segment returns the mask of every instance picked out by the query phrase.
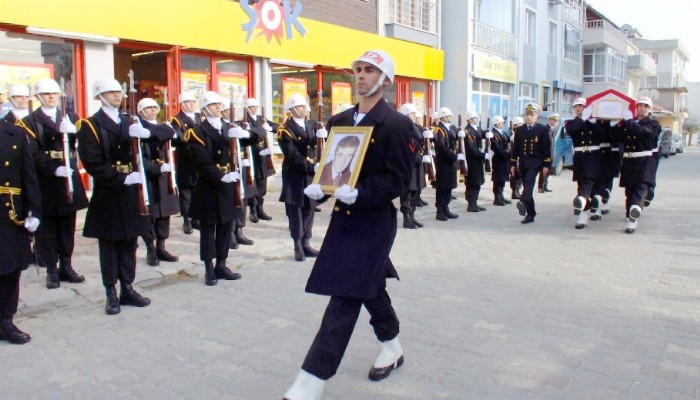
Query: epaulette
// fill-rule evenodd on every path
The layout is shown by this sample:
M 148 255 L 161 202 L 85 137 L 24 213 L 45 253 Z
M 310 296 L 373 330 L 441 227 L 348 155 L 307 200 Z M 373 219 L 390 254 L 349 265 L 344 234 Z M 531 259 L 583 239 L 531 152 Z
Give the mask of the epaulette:
M 24 129 L 33 139 L 37 139 L 37 137 L 35 133 L 20 119 L 19 119 L 15 122 L 15 126 L 17 126 Z
M 175 123 L 181 128 L 182 126 L 179 120 L 175 117 L 171 117 L 170 120 L 171 126 L 174 122 Z
M 184 139 L 187 143 L 191 141 L 191 139 L 195 140 L 203 146 L 207 146 L 206 145 L 202 139 L 198 137 L 194 129 L 191 128 L 186 131 L 184 135 Z
M 76 128 L 78 131 L 81 130 L 82 124 L 83 122 L 87 123 L 87 124 L 96 140 L 98 144 L 100 143 L 100 139 L 98 134 L 97 134 L 96 130 L 92 124 L 88 119 L 79 119 L 76 123 Z
M 442 135 L 446 137 L 447 135 L 445 131 L 441 128 L 439 126 L 435 126 L 433 129 L 434 136 L 435 135 L 442 133 Z
M 294 135 L 285 128 L 283 127 L 281 127 L 278 129 L 277 136 L 278 141 L 282 139 L 284 135 L 288 136 L 289 139 L 294 141 L 295 140 Z

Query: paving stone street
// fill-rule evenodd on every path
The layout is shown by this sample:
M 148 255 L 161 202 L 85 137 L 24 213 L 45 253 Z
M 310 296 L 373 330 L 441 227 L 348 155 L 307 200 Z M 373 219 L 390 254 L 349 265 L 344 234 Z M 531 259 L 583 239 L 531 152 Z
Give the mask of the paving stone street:
M 535 224 L 522 225 L 515 206 L 493 207 L 489 181 L 482 189 L 480 202 L 488 211 L 467 214 L 462 187 L 454 191 L 458 198 L 450 207 L 460 218 L 446 222 L 435 221 L 433 189 L 422 195 L 431 206 L 420 208 L 415 216 L 427 226 L 417 230 L 400 229 L 391 255 L 402 280 L 389 282 L 388 289 L 401 322 L 401 337 L 406 363 L 383 382 L 370 382 L 366 375 L 380 349 L 363 310 L 338 374 L 325 384 L 324 399 L 353 400 L 378 399 L 667 399 L 671 400 L 700 399 L 700 176 L 700 148 L 688 148 L 685 153 L 661 160 L 656 199 L 642 214 L 637 232 L 625 235 L 624 191 L 615 186 L 610 214 L 583 230 L 575 230 L 571 202 L 577 190 L 569 170 L 549 179 L 553 193 L 536 194 L 538 213 Z M 95 241 L 78 233 L 74 267 L 88 279 L 84 284 L 62 284 L 58 290 L 44 288 L 45 271 L 32 267 L 23 273 L 17 326 L 32 335 L 31 343 L 19 347 L 0 341 L 0 399 L 280 399 L 295 377 L 319 325 L 328 298 L 303 292 L 314 259 L 295 263 L 276 176 L 264 207 L 274 220 L 248 225 L 243 232 L 256 243 L 230 252 L 228 263 L 244 276 L 241 280 L 205 287 L 202 266 L 198 258 L 199 234 L 183 235 L 180 218 L 173 218 L 168 248 L 181 261 L 153 268 L 146 265 L 144 245 L 139 248 L 136 286 L 153 301 L 148 308 L 123 307 L 118 316 L 106 316 Z M 312 246 L 320 247 L 333 205 L 327 202 L 316 216 Z

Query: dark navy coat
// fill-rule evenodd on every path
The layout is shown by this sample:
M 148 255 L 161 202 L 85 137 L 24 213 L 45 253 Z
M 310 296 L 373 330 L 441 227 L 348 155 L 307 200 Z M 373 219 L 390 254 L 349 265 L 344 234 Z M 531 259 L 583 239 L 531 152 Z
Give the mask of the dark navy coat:
M 152 124 L 141 119 L 142 126 L 151 132 L 151 138 L 141 141 L 144 158 L 144 163 L 146 170 L 149 198 L 149 213 L 152 218 L 165 218 L 179 213 L 180 209 L 178 196 L 174 193 L 169 193 L 168 189 L 170 176 L 166 173 L 161 173 L 161 165 L 165 162 L 167 155 L 165 149 L 165 143 L 170 142 L 175 133 L 174 130 L 166 125 L 160 125 Z
M 197 170 L 193 163 L 188 144 L 184 138 L 184 134 L 190 129 L 194 129 L 199 123 L 200 113 L 195 113 L 195 121 L 188 117 L 183 111 L 170 119 L 171 126 L 176 130 L 176 137 L 172 140 L 175 147 L 176 179 L 178 186 L 186 189 L 192 188 L 196 185 L 197 177 Z
M 592 146 L 599 147 L 604 138 L 604 132 L 601 128 L 601 125 L 590 121 L 585 121 L 579 117 L 566 121 L 565 128 L 567 133 L 571 138 L 574 146 L 573 169 L 573 180 L 577 181 L 585 179 L 598 179 L 601 177 L 603 162 L 602 150 L 598 149 L 588 149 Z
M 486 154 L 481 151 L 481 146 L 482 136 L 480 131 L 469 125 L 464 129 L 465 133 L 466 159 L 467 159 L 468 173 L 465 183 L 468 187 L 479 187 L 485 183 L 484 163 Z
M 423 146 L 423 138 L 422 134 L 423 130 L 422 126 L 414 123 L 411 138 L 409 145 L 409 150 L 413 157 L 414 162 L 411 175 L 409 190 L 414 191 L 419 191 L 426 187 L 425 168 L 422 158 L 424 153 Z
M 549 132 L 549 127 L 541 124 L 535 124 L 530 130 L 525 124 L 515 129 L 513 142 L 511 148 L 511 166 L 518 166 L 521 171 L 527 169 L 540 169 L 551 166 L 551 146 Z
M 265 140 L 267 137 L 267 131 L 262 127 L 266 121 L 275 132 L 279 128 L 279 124 L 267 120 L 262 116 L 257 116 L 254 119 L 246 110 L 245 115 L 245 120 L 249 125 L 252 139 L 254 134 L 255 139 L 250 143 L 252 150 L 254 168 L 255 180 L 261 180 L 275 174 L 275 170 L 267 168 L 267 159 L 273 155 L 265 156 L 260 156 L 260 151 L 266 148 L 265 144 Z
M 493 153 L 491 162 L 492 168 L 491 180 L 495 182 L 505 182 L 509 180 L 509 162 L 510 158 L 509 147 L 509 139 L 508 135 L 493 128 L 492 128 L 493 138 L 489 139 L 491 144 L 490 148 Z
M 357 183 L 358 197 L 352 206 L 336 200 L 326 235 L 306 286 L 306 291 L 312 293 L 366 299 L 376 298 L 387 277 L 399 277 L 389 257 L 397 229 L 397 211 L 392 201 L 408 189 L 413 161 L 409 149 L 409 140 L 413 126 L 409 118 L 392 109 L 386 101 L 380 100 L 364 117 L 357 126 L 374 126 L 372 137 L 368 146 Z M 336 126 L 353 126 L 353 115 L 358 109 L 354 108 L 333 116 L 329 122 L 329 128 Z
M 448 129 L 443 123 L 439 123 L 433 130 L 434 138 L 435 155 L 434 160 L 436 172 L 436 176 L 435 187 L 439 189 L 453 189 L 457 187 L 457 152 L 456 154 L 458 136 L 455 127 L 453 130 L 451 125 Z
M 280 201 L 288 205 L 300 207 L 307 206 L 312 202 L 302 191 L 312 182 L 314 174 L 316 137 L 316 129 L 317 125 L 315 121 L 305 121 L 305 128 L 300 127 L 293 119 L 289 119 L 277 131 L 278 142 L 284 155 L 282 170 L 282 191 L 280 197 Z
M 656 183 L 656 176 L 657 160 L 652 156 L 647 156 L 631 158 L 625 157 L 625 153 L 633 153 L 645 151 L 652 151 L 657 145 L 657 138 L 662 129 L 658 121 L 650 117 L 646 117 L 638 121 L 636 120 L 627 120 L 623 122 L 621 131 L 618 132 L 622 142 L 623 159 L 621 169 L 620 186 L 633 188 L 640 183 L 646 183 L 654 186 Z

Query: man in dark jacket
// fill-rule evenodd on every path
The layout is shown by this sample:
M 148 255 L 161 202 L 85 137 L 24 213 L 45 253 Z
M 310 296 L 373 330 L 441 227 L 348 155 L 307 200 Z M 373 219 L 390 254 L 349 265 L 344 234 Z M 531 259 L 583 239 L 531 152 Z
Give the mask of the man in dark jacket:
M 483 142 L 484 139 L 489 140 L 477 125 L 479 117 L 477 113 L 473 111 L 469 111 L 467 115 L 467 126 L 464 130 L 465 134 L 466 157 L 468 169 L 468 173 L 465 179 L 465 197 L 468 203 L 467 212 L 477 212 L 484 211 L 487 209 L 478 205 L 478 199 L 481 187 L 485 182 L 484 164 L 490 159 L 490 153 L 483 151 L 484 147 Z
M 24 84 L 14 84 L 10 86 L 8 97 L 12 106 L 9 112 L 4 116 L 3 121 L 13 125 L 17 122 L 28 116 L 30 112 L 29 107 L 29 103 L 30 95 L 28 86 Z
M 192 160 L 187 142 L 184 139 L 184 134 L 190 129 L 194 129 L 200 123 L 201 117 L 199 112 L 195 112 L 197 107 L 195 96 L 190 92 L 185 91 L 179 94 L 179 102 L 181 110 L 178 114 L 171 118 L 169 122 L 175 131 L 176 135 L 173 140 L 175 147 L 175 172 L 179 195 L 180 209 L 180 213 L 183 219 L 183 232 L 186 234 L 191 234 L 194 228 L 199 228 L 198 221 L 191 219 L 190 210 L 192 191 L 196 185 L 197 177 L 197 172 Z
M 36 234 L 37 253 L 39 264 L 47 269 L 46 286 L 49 290 L 60 287 L 60 281 L 79 283 L 84 281 L 84 277 L 76 273 L 72 266 L 72 259 L 77 211 L 87 207 L 88 201 L 82 181 L 79 176 L 76 160 L 76 141 L 75 134 L 77 130 L 74 124 L 79 120 L 75 113 L 67 113 L 63 116 L 64 110 L 57 108 L 62 91 L 54 79 L 45 78 L 38 81 L 34 86 L 34 92 L 42 106 L 17 124 L 25 128 L 32 148 L 39 184 L 42 194 L 42 223 Z M 72 191 L 69 197 L 67 179 L 71 179 Z M 68 150 L 68 163 L 66 163 L 64 149 Z
M 502 116 L 498 115 L 493 118 L 492 137 L 489 139 L 491 144 L 490 148 L 493 153 L 492 161 L 492 170 L 491 179 L 493 183 L 492 189 L 494 196 L 493 204 L 497 206 L 504 206 L 512 202 L 505 198 L 503 194 L 505 184 L 509 179 L 508 165 L 510 160 L 509 145 L 509 139 L 507 135 L 503 130 L 505 122 Z
M 436 179 L 435 183 L 436 193 L 436 220 L 445 221 L 458 218 L 458 215 L 453 213 L 449 210 L 449 204 L 452 198 L 451 190 L 457 187 L 457 163 L 458 159 L 457 148 L 458 135 L 457 128 L 451 124 L 453 114 L 449 108 L 445 107 L 441 107 L 437 113 L 438 119 L 437 126 L 433 129 L 435 148 L 435 157 Z
M 335 191 L 336 202 L 326 236 L 306 287 L 307 292 L 331 296 L 322 323 L 296 379 L 284 396 L 289 400 L 320 398 L 324 382 L 335 375 L 351 336 L 363 305 L 371 316 L 370 322 L 381 345 L 381 352 L 369 372 L 369 379 L 374 381 L 384 379 L 404 362 L 403 351 L 398 339 L 399 322 L 386 289 L 386 278 L 398 276 L 389 256 L 397 230 L 397 211 L 391 202 L 408 189 L 413 161 L 408 147 L 413 128 L 410 119 L 393 110 L 383 98 L 384 90 L 393 84 L 394 64 L 389 55 L 382 50 L 372 50 L 365 53 L 352 63 L 360 99 L 356 107 L 331 117 L 329 126 L 365 126 L 373 129 L 356 187 L 342 186 Z M 326 198 L 318 184 L 308 185 L 304 192 L 309 196 L 320 200 Z
M 406 103 L 399 108 L 400 113 L 409 117 L 413 123 L 413 129 L 409 145 L 409 149 L 413 157 L 413 167 L 411 170 L 411 178 L 408 190 L 400 196 L 400 210 L 403 215 L 403 227 L 409 229 L 422 228 L 424 225 L 415 219 L 415 210 L 418 203 L 421 190 L 426 187 L 425 173 L 425 169 L 423 161 L 423 127 L 417 123 L 418 117 L 418 111 L 414 104 L 410 103 Z
M 0 180 L 7 183 L 0 187 L 0 199 L 5 206 L 0 214 L 0 286 L 0 340 L 5 340 L 13 344 L 25 344 L 31 340 L 31 336 L 23 332 L 12 322 L 17 310 L 19 298 L 21 272 L 31 263 L 30 235 L 40 226 L 41 194 L 29 143 L 23 130 L 8 123 L 0 123 L 0 165 L 5 165 L 0 171 Z

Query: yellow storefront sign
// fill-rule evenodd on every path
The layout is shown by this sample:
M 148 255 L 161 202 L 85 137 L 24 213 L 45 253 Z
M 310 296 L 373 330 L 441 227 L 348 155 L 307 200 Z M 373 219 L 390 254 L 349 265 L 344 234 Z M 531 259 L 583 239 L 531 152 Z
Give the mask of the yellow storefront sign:
M 91 0 L 37 0 L 32 2 L 31 8 L 42 12 L 27 12 L 26 2 L 4 2 L 0 22 L 12 24 L 114 37 L 121 39 L 180 46 L 184 48 L 202 49 L 267 58 L 279 59 L 337 68 L 348 68 L 355 58 L 370 48 L 384 49 L 390 53 L 395 61 L 397 75 L 433 80 L 442 80 L 444 52 L 430 47 L 303 18 L 303 8 L 298 19 L 306 33 L 303 37 L 296 32 L 291 40 L 267 40 L 265 35 L 246 39 L 248 32 L 241 27 L 251 21 L 239 2 L 230 0 L 153 0 L 148 3 L 149 9 L 158 11 L 155 19 L 153 13 L 141 12 L 145 3 L 141 0 Z
M 483 53 L 475 52 L 473 56 L 474 64 L 474 76 L 478 78 L 515 84 L 517 81 L 517 64 L 500 58 L 489 56 Z

